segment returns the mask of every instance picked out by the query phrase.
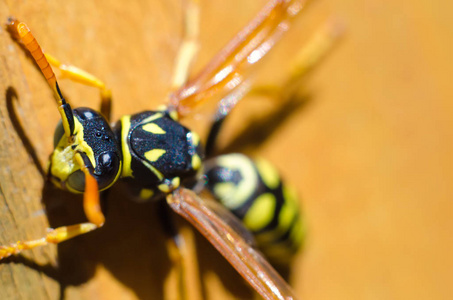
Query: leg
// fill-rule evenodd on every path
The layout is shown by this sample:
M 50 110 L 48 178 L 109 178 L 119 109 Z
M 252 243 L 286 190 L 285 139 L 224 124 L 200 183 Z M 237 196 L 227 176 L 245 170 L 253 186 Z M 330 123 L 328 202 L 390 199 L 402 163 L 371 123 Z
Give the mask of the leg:
M 42 238 L 34 240 L 26 241 L 19 241 L 15 243 L 8 246 L 0 246 L 0 260 L 7 257 L 17 254 L 24 250 L 32 249 L 36 247 L 43 246 L 50 244 L 57 244 L 82 234 L 84 234 L 94 230 L 98 228 L 98 226 L 94 224 L 90 223 L 75 224 L 77 225 L 59 227 L 55 229 L 49 229 L 48 233 Z
M 316 31 L 303 48 L 299 50 L 295 57 L 291 62 L 288 74 L 282 84 L 275 85 L 255 86 L 250 90 L 250 94 L 268 95 L 275 98 L 281 98 L 281 96 L 289 95 L 299 86 L 300 80 L 306 76 L 315 66 L 319 64 L 324 57 L 328 54 L 339 38 L 342 35 L 344 28 L 343 24 L 337 19 L 330 19 Z
M 165 201 L 161 201 L 159 208 L 159 216 L 162 224 L 163 230 L 168 237 L 166 245 L 169 257 L 174 267 L 169 277 L 175 280 L 168 280 L 169 284 L 164 285 L 165 295 L 168 295 L 168 299 L 177 299 L 181 300 L 190 299 L 201 299 L 201 288 L 199 282 L 200 277 L 196 260 L 190 258 L 196 256 L 194 245 L 195 243 L 193 233 L 188 227 L 180 228 L 177 225 L 168 205 Z M 174 283 L 176 281 L 176 289 Z
M 99 198 L 98 185 L 96 179 L 90 174 L 92 167 L 87 165 L 81 154 L 76 155 L 76 160 L 85 175 L 85 190 L 84 194 L 83 205 L 86 216 L 90 223 L 84 223 L 68 226 L 64 226 L 49 230 L 45 237 L 39 239 L 27 241 L 22 241 L 6 246 L 0 246 L 0 260 L 6 257 L 17 254 L 25 250 L 31 249 L 36 247 L 45 246 L 50 243 L 57 244 L 82 234 L 90 232 L 104 225 L 105 219 L 100 207 L 100 202 Z
M 71 140 L 74 136 L 75 122 L 71 107 L 64 99 L 58 86 L 57 80 L 48 60 L 44 54 L 40 46 L 26 24 L 14 19 L 9 19 L 9 23 L 7 24 L 7 28 L 11 35 L 28 50 L 40 69 L 47 81 L 58 97 L 57 103 L 66 136 Z M 97 181 L 92 175 L 94 168 L 85 153 L 79 152 L 74 157 L 76 161 L 85 175 L 84 210 L 89 221 L 97 226 L 102 226 L 105 220 L 104 216 L 100 208 L 100 204 Z M 49 55 L 50 61 L 62 70 L 68 69 L 69 76 L 97 84 L 104 84 L 92 76 L 80 70 L 71 71 L 70 68 L 63 68 L 60 62 Z M 110 97 L 107 95 L 105 99 L 109 101 Z
M 59 98 L 58 105 L 66 105 L 66 103 L 62 96 L 54 73 L 50 65 L 54 66 L 60 70 L 63 77 L 66 77 L 74 81 L 91 86 L 99 88 L 101 92 L 101 108 L 100 110 L 108 120 L 110 120 L 111 100 L 111 92 L 102 81 L 89 73 L 74 66 L 70 65 L 63 65 L 60 61 L 49 54 L 44 54 L 41 48 L 28 27 L 25 23 L 20 22 L 16 19 L 10 18 L 7 24 L 7 29 L 15 40 L 26 48 L 30 53 L 42 72 L 51 87 Z M 66 115 L 62 115 L 63 123 L 67 117 L 67 120 L 71 118 L 67 111 L 61 112 L 66 108 L 61 108 L 59 113 L 66 113 Z
M 61 74 L 61 78 L 67 78 L 73 81 L 90 86 L 98 88 L 100 90 L 101 100 L 100 112 L 105 116 L 108 121 L 110 121 L 111 109 L 111 90 L 106 87 L 105 83 L 93 75 L 77 67 L 70 65 L 63 64 L 57 59 L 46 52 L 45 56 L 50 64 L 55 68 L 59 69 Z
M 290 70 L 287 71 L 288 74 L 281 84 L 272 85 L 252 86 L 248 94 L 253 95 L 263 95 L 272 99 L 281 101 L 282 100 L 289 99 L 300 85 L 300 81 L 328 54 L 343 31 L 343 26 L 335 19 L 331 19 L 324 24 L 321 28 L 317 30 L 307 43 L 297 54 L 290 64 Z M 234 108 L 238 101 L 229 101 L 227 106 L 223 105 L 223 101 L 221 101 L 218 106 L 215 114 L 214 121 L 209 132 L 206 144 L 206 155 L 209 157 L 215 154 L 215 148 L 218 136 L 227 116 Z
M 183 27 L 184 25 L 183 39 L 176 57 L 171 86 L 172 90 L 176 90 L 186 83 L 189 73 L 190 67 L 199 49 L 199 44 L 198 40 L 199 36 L 199 28 L 200 24 L 199 17 L 200 13 L 199 0 L 184 0 L 185 4 L 183 8 L 184 16 Z
M 217 100 L 222 98 L 227 94 L 235 93 L 237 98 L 244 96 L 244 91 L 236 92 L 235 90 L 244 88 L 244 81 L 254 65 L 264 57 L 268 52 L 288 29 L 290 23 L 305 5 L 305 0 L 270 0 L 263 9 L 214 57 L 196 77 L 177 90 L 169 96 L 169 105 L 172 109 L 176 110 L 179 116 L 183 117 L 188 114 L 197 106 L 202 104 L 216 96 Z

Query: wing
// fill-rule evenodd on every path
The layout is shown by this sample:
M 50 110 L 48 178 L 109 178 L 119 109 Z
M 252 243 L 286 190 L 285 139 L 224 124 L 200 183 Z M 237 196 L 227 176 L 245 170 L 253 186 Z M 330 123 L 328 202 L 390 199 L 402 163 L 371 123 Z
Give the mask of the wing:
M 205 189 L 201 194 L 198 194 L 198 197 L 202 199 L 202 203 L 223 221 L 244 240 L 249 246 L 256 248 L 257 246 L 254 236 L 244 225 L 243 222 L 234 215 L 224 206 L 218 201 Z
M 231 40 L 210 62 L 199 74 L 198 76 L 170 95 L 170 106 L 176 108 L 180 116 L 188 115 L 193 108 L 213 95 L 223 98 L 225 94 L 231 92 L 241 84 L 247 76 L 251 66 L 256 64 L 275 44 L 280 38 L 284 32 L 288 30 L 291 20 L 295 17 L 304 6 L 306 0 L 271 0 L 267 4 L 250 23 Z
M 296 299 L 296 296 L 288 285 L 263 257 L 259 252 L 254 249 L 237 233 L 215 213 L 205 205 L 201 199 L 193 192 L 189 190 L 181 188 L 167 196 L 167 201 L 171 208 L 186 219 L 202 233 L 212 244 L 249 283 L 264 299 Z

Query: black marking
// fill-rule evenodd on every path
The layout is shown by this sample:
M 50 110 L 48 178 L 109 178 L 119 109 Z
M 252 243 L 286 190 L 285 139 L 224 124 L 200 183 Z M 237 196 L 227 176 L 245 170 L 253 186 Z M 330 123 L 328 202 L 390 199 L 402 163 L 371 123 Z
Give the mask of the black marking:
M 291 234 L 297 223 L 301 221 L 300 218 L 299 214 L 296 214 L 296 215 L 291 222 L 290 225 L 286 231 L 278 238 L 272 243 L 277 244 L 288 242 L 292 244 L 294 242 L 291 238 Z
M 243 220 L 248 211 L 258 197 L 265 193 L 271 193 L 276 199 L 276 205 L 273 219 L 266 227 L 261 229 L 258 233 L 264 231 L 270 230 L 278 225 L 278 215 L 285 200 L 283 194 L 282 183 L 280 182 L 276 189 L 272 189 L 267 186 L 260 175 L 255 165 L 253 167 L 257 176 L 258 180 L 253 192 L 246 201 L 245 201 L 237 208 L 232 210 L 232 213 L 241 220 Z M 236 186 L 244 179 L 240 169 L 230 169 L 220 165 L 214 165 L 214 166 L 206 170 L 207 183 L 207 187 L 215 196 L 214 187 L 217 183 L 227 182 L 232 183 Z
M 158 190 L 157 186 L 178 177 L 183 181 L 188 180 L 194 177 L 196 173 L 192 165 L 192 157 L 195 155 L 202 157 L 201 146 L 194 146 L 191 142 L 192 132 L 182 125 L 171 118 L 167 112 L 163 111 L 147 111 L 130 116 L 130 123 L 127 141 L 131 157 L 131 167 L 133 179 L 126 180 L 138 194 L 141 189 L 146 188 L 154 191 L 156 195 L 161 196 L 162 192 Z M 161 149 L 166 151 L 155 161 L 151 161 L 146 158 L 145 154 L 154 149 Z M 142 129 L 145 124 L 157 124 L 166 134 L 156 134 Z M 118 139 L 121 139 L 121 128 L 126 125 L 122 125 L 120 120 L 115 126 L 115 133 Z M 150 166 L 162 174 L 163 178 L 159 178 L 159 176 L 148 167 Z M 158 118 L 156 114 L 163 115 Z M 152 121 L 147 121 L 150 117 Z
M 224 182 L 228 182 L 233 183 L 236 187 L 243 179 L 243 177 L 240 171 L 226 168 L 220 166 L 216 166 L 211 169 L 208 170 L 205 174 L 207 178 L 207 182 L 205 183 L 210 187 L 208 188 L 213 189 L 216 184 Z
M 273 188 L 267 186 L 254 162 L 250 159 L 250 164 L 252 165 L 258 182 L 248 184 L 255 184 L 253 192 L 249 196 L 239 207 L 230 211 L 241 220 L 243 220 L 258 197 L 267 193 L 272 194 L 275 199 L 275 206 L 272 212 L 272 220 L 265 226 L 251 232 L 256 235 L 258 247 L 265 253 L 269 250 L 270 255 L 275 247 L 284 248 L 288 255 L 295 253 L 299 246 L 298 240 L 291 236 L 296 227 L 300 225 L 300 215 L 296 211 L 288 227 L 279 232 L 280 219 L 280 215 L 283 205 L 290 200 L 285 198 L 283 182 L 280 179 L 277 187 Z M 216 196 L 214 188 L 217 183 L 230 183 L 237 187 L 240 184 L 247 184 L 242 181 L 248 179 L 240 173 L 243 171 L 240 168 L 236 169 L 231 169 L 217 163 L 217 159 L 213 159 L 213 163 L 209 162 L 205 164 L 206 188 L 211 191 L 214 196 Z M 269 257 L 275 259 L 281 259 L 278 257 Z
M 105 188 L 111 184 L 117 176 L 122 158 L 121 148 L 119 143 L 116 139 L 112 130 L 103 116 L 99 113 L 89 108 L 78 108 L 73 111 L 83 128 L 83 139 L 93 151 L 96 164 L 93 174 L 97 181 L 100 189 Z

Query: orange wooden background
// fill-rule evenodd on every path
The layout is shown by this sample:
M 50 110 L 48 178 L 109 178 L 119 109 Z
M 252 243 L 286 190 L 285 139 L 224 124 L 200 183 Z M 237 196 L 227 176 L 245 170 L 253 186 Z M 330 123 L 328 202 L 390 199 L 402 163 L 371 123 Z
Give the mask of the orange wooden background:
M 254 152 L 272 161 L 300 193 L 309 228 L 305 251 L 299 254 L 294 262 L 291 282 L 301 299 L 451 299 L 453 270 L 453 213 L 452 200 L 453 164 L 450 158 L 453 146 L 453 90 L 450 83 L 453 72 L 453 5 L 446 1 L 317 0 L 280 44 L 260 70 L 259 82 L 272 82 L 281 77 L 291 58 L 315 29 L 330 15 L 336 15 L 348 25 L 345 36 L 305 83 L 302 102 Z M 181 2 L 177 0 L 85 1 L 23 1 L 1 0 L 0 5 L 0 22 L 12 14 L 28 23 L 45 49 L 63 60 L 88 70 L 103 79 L 114 90 L 114 117 L 154 107 L 163 102 L 168 92 L 173 61 L 181 36 Z M 61 245 L 24 253 L 29 259 L 9 260 L 0 265 L 0 299 L 59 299 L 60 284 L 51 277 L 64 278 L 66 299 L 153 299 L 170 298 L 168 277 L 172 270 L 153 205 L 139 205 L 128 201 L 126 192 L 117 186 L 112 194 L 106 227 L 98 232 Z M 55 190 L 44 182 L 14 127 L 6 102 L 15 92 L 19 101 L 14 106 L 35 146 L 38 160 L 45 162 L 52 149 L 52 133 L 58 118 L 50 90 L 30 61 L 2 28 L 0 40 L 0 243 L 41 236 L 45 227 L 72 223 L 82 220 L 79 197 Z M 199 68 L 261 8 L 265 1 L 237 0 L 223 1 L 202 1 L 201 53 L 194 69 Z M 205 297 L 211 299 L 248 299 L 252 297 L 246 285 L 211 247 L 197 235 L 196 244 Z M 61 80 L 62 89 L 74 106 L 97 106 L 98 91 Z M 244 125 L 254 120 L 253 111 L 270 103 L 251 99 L 232 118 L 245 118 Z M 225 146 L 241 129 L 234 120 L 225 130 Z M 35 264 L 57 264 L 57 253 L 62 274 L 56 274 L 51 267 L 43 268 Z M 46 203 L 47 214 L 42 210 L 41 199 Z

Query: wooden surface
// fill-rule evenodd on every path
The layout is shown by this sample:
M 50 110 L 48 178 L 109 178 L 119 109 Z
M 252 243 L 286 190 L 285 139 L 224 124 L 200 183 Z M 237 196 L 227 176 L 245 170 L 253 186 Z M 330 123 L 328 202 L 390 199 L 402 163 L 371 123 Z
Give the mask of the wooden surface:
M 453 90 L 451 85 L 453 42 L 453 3 L 437 0 L 354 1 L 320 0 L 301 18 L 263 66 L 258 82 L 272 82 L 281 77 L 291 58 L 315 29 L 331 14 L 339 16 L 348 25 L 345 37 L 305 83 L 300 103 L 254 152 L 272 161 L 300 193 L 309 228 L 305 251 L 296 256 L 290 281 L 301 299 L 450 299 L 452 294 L 453 260 L 453 225 L 452 200 L 453 164 L 450 158 L 453 149 Z M 173 61 L 181 36 L 181 1 L 103 1 L 22 1 L 2 0 L 0 4 L 0 22 L 12 14 L 28 23 L 45 50 L 100 77 L 112 88 L 114 99 L 113 118 L 153 107 L 163 102 L 168 93 Z M 156 299 L 171 298 L 171 266 L 153 204 L 141 205 L 128 201 L 126 192 L 119 186 L 110 194 L 106 227 L 102 230 L 55 247 L 34 250 L 0 264 L 0 299 L 59 299 L 62 289 L 66 299 Z M 82 220 L 80 197 L 56 190 L 43 181 L 35 162 L 44 163 L 52 150 L 52 132 L 58 120 L 50 89 L 31 62 L 2 28 L 0 38 L 0 243 L 42 236 L 46 227 L 73 223 Z M 194 69 L 200 69 L 258 10 L 266 1 L 219 1 L 202 1 L 201 53 Z M 252 295 L 245 284 L 219 255 L 196 234 L 196 250 L 204 296 L 208 299 L 251 299 Z M 243 103 L 224 132 L 226 147 L 240 133 L 241 125 L 255 120 L 257 108 L 268 107 L 269 100 L 251 99 Z M 62 80 L 61 88 L 74 106 L 98 106 L 98 91 Z M 13 115 L 18 115 L 36 150 L 35 159 L 28 153 Z

